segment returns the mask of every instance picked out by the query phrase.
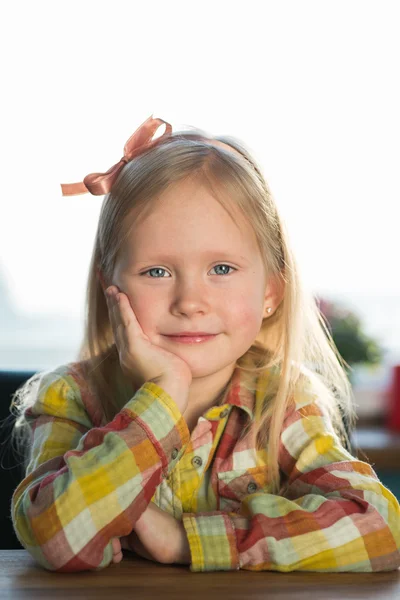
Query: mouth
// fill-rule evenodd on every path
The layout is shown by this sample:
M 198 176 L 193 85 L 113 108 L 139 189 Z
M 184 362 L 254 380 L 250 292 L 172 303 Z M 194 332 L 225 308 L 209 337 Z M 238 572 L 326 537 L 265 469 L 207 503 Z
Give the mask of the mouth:
M 208 341 L 216 338 L 218 334 L 199 334 L 189 335 L 186 334 L 182 335 L 175 335 L 177 336 L 169 335 L 164 336 L 173 341 L 178 343 L 191 344 L 196 344 Z

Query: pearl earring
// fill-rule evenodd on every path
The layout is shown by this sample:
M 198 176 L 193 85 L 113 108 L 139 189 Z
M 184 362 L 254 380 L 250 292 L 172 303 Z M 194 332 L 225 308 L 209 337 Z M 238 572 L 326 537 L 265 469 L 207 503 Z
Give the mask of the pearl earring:
M 272 309 L 270 306 L 267 310 L 268 315 L 271 311 Z

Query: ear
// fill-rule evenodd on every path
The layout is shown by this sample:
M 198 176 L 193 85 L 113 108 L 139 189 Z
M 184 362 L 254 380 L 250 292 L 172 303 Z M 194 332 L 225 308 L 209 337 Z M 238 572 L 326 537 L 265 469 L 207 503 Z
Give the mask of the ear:
M 265 295 L 264 308 L 263 318 L 267 317 L 271 317 L 275 312 L 279 305 L 283 299 L 285 290 L 285 283 L 283 279 L 278 275 L 270 278 L 266 287 Z M 267 311 L 268 307 L 272 309 L 269 313 Z

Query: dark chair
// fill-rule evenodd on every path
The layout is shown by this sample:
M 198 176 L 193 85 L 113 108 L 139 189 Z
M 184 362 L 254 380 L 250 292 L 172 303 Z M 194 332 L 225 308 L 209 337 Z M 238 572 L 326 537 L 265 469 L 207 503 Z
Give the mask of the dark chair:
M 16 390 L 32 376 L 36 372 L 26 371 L 0 371 L 0 480 L 1 484 L 0 505 L 0 549 L 21 549 L 22 547 L 17 538 L 13 529 L 11 517 L 11 499 L 13 492 L 24 476 L 23 468 L 17 464 L 22 461 L 11 444 L 10 438 L 12 429 L 15 422 L 15 416 L 10 413 L 10 405 L 12 396 Z

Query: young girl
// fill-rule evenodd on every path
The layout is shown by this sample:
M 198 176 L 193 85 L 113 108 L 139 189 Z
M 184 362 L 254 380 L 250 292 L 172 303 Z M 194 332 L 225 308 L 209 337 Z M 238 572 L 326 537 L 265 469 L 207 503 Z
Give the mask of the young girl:
M 62 186 L 63 194 L 105 194 L 90 266 L 84 341 L 76 361 L 32 377 L 15 395 L 12 405 L 19 409 L 15 430 L 27 449 L 25 477 L 14 491 L 10 510 L 19 541 L 45 569 L 66 572 L 101 569 L 122 559 L 122 548 L 161 563 L 189 564 L 191 571 L 235 570 L 314 571 L 389 571 L 400 567 L 400 505 L 392 493 L 382 485 L 371 465 L 352 456 L 348 435 L 356 423 L 352 392 L 342 361 L 314 299 L 304 290 L 286 232 L 272 196 L 259 167 L 243 144 L 231 137 L 214 137 L 195 129 L 173 133 L 170 124 L 150 116 L 125 144 L 124 157 L 105 173 L 89 174 L 82 183 Z M 166 131 L 156 139 L 152 137 L 163 123 Z

